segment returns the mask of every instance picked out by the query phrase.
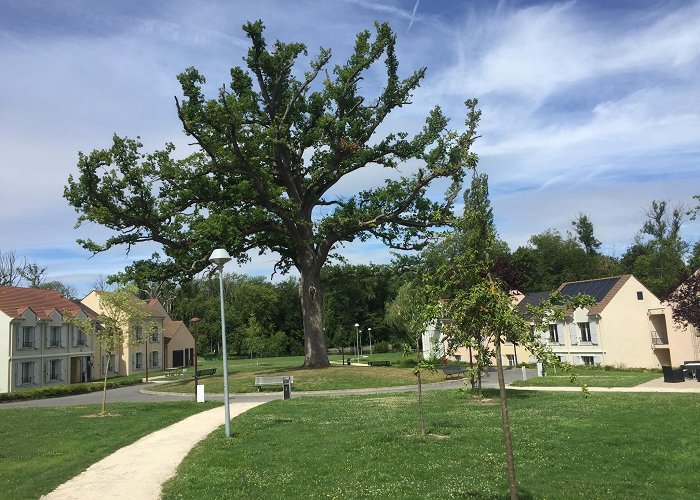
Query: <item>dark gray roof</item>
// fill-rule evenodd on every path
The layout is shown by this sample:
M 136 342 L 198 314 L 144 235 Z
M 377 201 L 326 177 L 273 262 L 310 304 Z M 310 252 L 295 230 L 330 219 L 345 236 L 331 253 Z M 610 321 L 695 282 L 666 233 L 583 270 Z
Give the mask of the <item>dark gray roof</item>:
M 532 293 L 526 293 L 524 297 L 517 305 L 519 310 L 523 315 L 528 313 L 526 306 L 529 305 L 537 305 L 551 296 L 551 292 L 534 292 Z
M 576 296 L 578 294 L 585 294 L 593 296 L 597 303 L 601 301 L 615 285 L 620 279 L 620 277 L 612 277 L 614 278 L 609 278 L 570 283 L 566 284 L 561 288 L 560 293 L 565 296 L 570 297 Z

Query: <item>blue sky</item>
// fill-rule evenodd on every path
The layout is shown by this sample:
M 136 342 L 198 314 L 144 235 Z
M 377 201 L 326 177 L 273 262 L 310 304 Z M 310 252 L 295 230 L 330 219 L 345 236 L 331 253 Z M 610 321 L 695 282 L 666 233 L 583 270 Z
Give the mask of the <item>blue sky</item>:
M 428 72 L 411 105 L 389 119 L 385 128 L 412 131 L 419 127 L 427 110 L 438 103 L 452 119 L 452 128 L 461 128 L 466 98 L 478 97 L 483 114 L 477 151 L 480 171 L 488 173 L 498 233 L 514 250 L 532 235 L 551 228 L 565 232 L 578 212 L 589 214 L 605 252 L 618 256 L 625 251 L 644 221 L 644 209 L 656 198 L 693 206 L 693 195 L 700 194 L 700 1 L 460 1 L 370 0 L 218 2 L 162 1 L 62 1 L 0 0 L 0 60 L 4 75 L 0 82 L 1 251 L 12 250 L 48 268 L 49 279 L 63 280 L 84 292 L 95 277 L 118 271 L 134 259 L 150 255 L 153 246 L 136 247 L 130 255 L 118 248 L 92 258 L 74 242 L 77 238 L 105 236 L 104 229 L 87 224 L 75 231 L 76 215 L 61 196 L 68 175 L 76 172 L 77 153 L 108 146 L 113 133 L 141 138 L 150 150 L 170 141 L 184 149 L 188 142 L 176 117 L 173 97 L 180 94 L 175 76 L 188 66 L 196 66 L 207 78 L 209 90 L 226 83 L 230 66 L 239 65 L 247 47 L 240 27 L 246 20 L 264 19 L 269 39 L 304 42 L 313 56 L 321 46 L 331 48 L 338 63 L 350 53 L 356 32 L 372 27 L 374 20 L 388 21 L 397 34 L 400 71 L 404 76 L 424 65 Z M 380 245 L 356 243 L 342 250 L 351 262 L 387 262 L 389 253 Z M 240 269 L 244 272 L 269 275 L 275 257 L 262 255 Z M 350 192 L 379 179 L 355 175 L 338 188 Z M 700 221 L 683 225 L 683 234 L 692 244 L 700 239 Z

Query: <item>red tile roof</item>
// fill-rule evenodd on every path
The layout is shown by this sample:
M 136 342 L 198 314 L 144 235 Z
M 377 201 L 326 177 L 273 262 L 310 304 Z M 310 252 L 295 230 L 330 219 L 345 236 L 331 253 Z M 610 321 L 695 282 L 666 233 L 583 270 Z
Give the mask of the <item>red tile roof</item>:
M 47 319 L 50 314 L 55 310 L 62 314 L 64 310 L 68 310 L 75 314 L 82 310 L 89 316 L 92 316 L 89 311 L 70 300 L 62 296 L 57 291 L 41 289 L 27 288 L 4 286 L 0 286 L 0 310 L 12 318 L 19 318 L 26 309 L 30 309 L 41 319 Z

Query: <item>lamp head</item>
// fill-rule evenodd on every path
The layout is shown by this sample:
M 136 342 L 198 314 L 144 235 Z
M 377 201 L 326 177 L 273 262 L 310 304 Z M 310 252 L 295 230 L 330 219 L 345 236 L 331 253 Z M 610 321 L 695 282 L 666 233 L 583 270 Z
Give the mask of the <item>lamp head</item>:
M 354 324 L 355 327 L 359 327 L 360 325 L 357 323 Z
M 214 264 L 221 269 L 228 261 L 232 260 L 228 252 L 224 249 L 215 249 L 209 258 L 209 261 Z

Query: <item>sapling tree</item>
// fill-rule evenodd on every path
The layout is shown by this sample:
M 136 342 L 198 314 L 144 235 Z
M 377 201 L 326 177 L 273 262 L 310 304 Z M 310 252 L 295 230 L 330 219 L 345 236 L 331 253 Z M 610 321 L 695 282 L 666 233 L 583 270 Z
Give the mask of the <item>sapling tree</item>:
M 421 339 L 429 324 L 436 316 L 436 309 L 429 303 L 426 291 L 422 286 L 409 282 L 401 286 L 396 297 L 387 308 L 387 320 L 399 328 L 405 330 L 412 342 L 412 349 L 415 349 L 416 365 L 413 372 L 417 379 L 420 431 L 423 437 L 425 433 L 425 423 L 422 390 L 422 373 L 425 369 L 431 372 L 436 371 L 434 354 L 427 359 L 423 358 L 421 346 Z
M 132 330 L 136 327 L 141 328 L 141 334 L 147 336 L 152 334 L 156 328 L 156 323 L 149 321 L 150 313 L 146 310 L 144 302 L 138 299 L 135 294 L 137 288 L 129 286 L 120 286 L 112 291 L 104 291 L 98 292 L 99 304 L 96 323 L 88 319 L 81 319 L 69 311 L 65 312 L 66 320 L 84 332 L 92 337 L 106 355 L 107 360 L 103 368 L 104 381 L 102 403 L 100 415 L 106 417 L 107 377 L 109 371 L 111 358 L 123 348 L 141 343 L 143 339 L 132 334 Z

